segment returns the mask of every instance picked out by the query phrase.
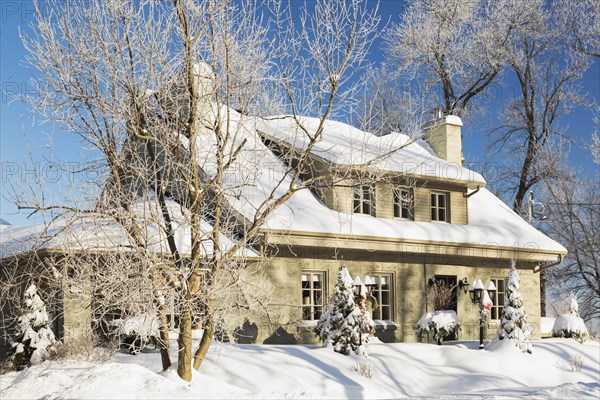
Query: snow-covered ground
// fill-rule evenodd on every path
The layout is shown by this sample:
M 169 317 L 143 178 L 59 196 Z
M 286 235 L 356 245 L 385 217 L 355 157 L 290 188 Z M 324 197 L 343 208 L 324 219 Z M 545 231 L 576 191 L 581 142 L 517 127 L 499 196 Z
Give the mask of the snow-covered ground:
M 476 350 L 476 342 L 457 342 L 440 346 L 419 343 L 369 344 L 370 358 L 348 357 L 335 353 L 329 348 L 309 346 L 214 344 L 201 370 L 189 385 L 178 379 L 174 370 L 160 373 L 159 353 L 151 352 L 135 356 L 118 352 L 108 361 L 96 363 L 64 360 L 47 362 L 23 371 L 0 375 L 0 399 L 113 398 L 288 398 L 399 398 L 403 397 L 472 398 L 505 398 L 524 397 L 561 399 L 600 398 L 600 342 L 592 341 L 581 344 L 571 339 L 549 339 L 534 343 L 533 354 L 522 354 L 506 341 L 490 345 L 490 350 Z M 373 374 L 370 379 L 351 368 L 359 362 L 368 363 Z M 581 370 L 577 371 L 577 359 L 582 361 Z

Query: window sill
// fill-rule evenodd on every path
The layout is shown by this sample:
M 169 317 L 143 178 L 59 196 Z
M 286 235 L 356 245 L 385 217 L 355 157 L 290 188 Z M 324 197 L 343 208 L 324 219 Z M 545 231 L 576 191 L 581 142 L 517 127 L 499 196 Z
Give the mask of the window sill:
M 375 328 L 376 331 L 392 331 L 396 330 L 398 326 L 393 321 L 389 320 L 374 320 Z
M 316 326 L 318 322 L 318 320 L 302 320 L 298 322 L 298 327 L 302 330 L 313 330 Z

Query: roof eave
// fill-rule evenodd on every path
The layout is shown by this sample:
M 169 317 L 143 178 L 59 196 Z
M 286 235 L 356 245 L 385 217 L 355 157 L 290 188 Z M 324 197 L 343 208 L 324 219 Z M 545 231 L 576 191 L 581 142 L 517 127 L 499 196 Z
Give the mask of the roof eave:
M 498 259 L 515 260 L 529 263 L 552 262 L 566 255 L 566 251 L 539 249 L 528 247 L 521 247 L 501 246 L 492 244 L 466 243 L 395 238 L 359 235 L 344 235 L 316 232 L 263 229 L 265 244 L 274 245 L 286 245 L 306 247 L 316 247 L 320 246 L 359 250 L 367 248 L 371 251 L 381 251 L 405 253 L 442 255 L 482 259 Z

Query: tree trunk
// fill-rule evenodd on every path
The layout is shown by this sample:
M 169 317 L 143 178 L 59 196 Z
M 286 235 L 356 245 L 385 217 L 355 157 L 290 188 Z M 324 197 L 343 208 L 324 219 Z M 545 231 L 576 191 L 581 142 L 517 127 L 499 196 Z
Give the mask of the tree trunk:
M 159 333 L 160 337 L 160 351 L 163 370 L 168 369 L 171 365 L 169 342 L 169 329 L 166 314 L 166 308 L 164 304 L 159 307 L 159 313 L 160 329 Z
M 178 365 L 177 372 L 181 379 L 190 382 L 192 378 L 192 370 L 191 372 L 192 364 L 192 310 L 187 300 L 181 307 L 182 311 L 181 316 L 179 337 L 178 338 Z
M 209 317 L 207 322 L 205 325 L 204 333 L 198 348 L 195 353 L 193 367 L 198 371 L 207 353 L 211 343 L 214 337 L 214 323 L 211 317 Z

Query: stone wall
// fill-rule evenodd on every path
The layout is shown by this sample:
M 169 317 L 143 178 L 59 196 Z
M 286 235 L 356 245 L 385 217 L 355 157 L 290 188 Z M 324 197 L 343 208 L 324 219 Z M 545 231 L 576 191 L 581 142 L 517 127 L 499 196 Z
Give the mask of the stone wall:
M 362 257 L 355 257 L 351 254 L 337 253 L 338 260 L 321 256 L 329 255 L 327 251 L 320 252 L 315 249 L 315 257 L 293 257 L 292 255 L 276 257 L 265 266 L 265 270 L 274 289 L 273 302 L 278 305 L 271 308 L 270 321 L 249 321 L 258 326 L 257 343 L 317 343 L 318 341 L 312 331 L 315 322 L 302 321 L 302 291 L 301 278 L 302 272 L 324 272 L 326 279 L 326 290 L 330 295 L 334 293 L 337 273 L 341 265 L 346 265 L 353 276 L 358 275 L 362 278 L 367 274 L 382 273 L 391 274 L 393 285 L 393 321 L 396 325 L 395 329 L 379 330 L 378 335 L 385 341 L 400 341 L 413 342 L 421 340 L 415 333 L 413 327 L 424 312 L 431 311 L 425 303 L 425 288 L 429 279 L 436 275 L 455 276 L 457 282 L 465 278 L 470 283 L 480 278 L 486 286 L 491 278 L 507 279 L 509 261 L 501 262 L 482 262 L 475 266 L 422 263 L 412 260 L 401 262 L 394 262 L 392 254 L 380 258 L 376 253 L 362 252 Z M 520 269 L 521 287 L 529 322 L 534 329 L 534 337 L 539 339 L 540 313 L 539 274 L 534 274 L 531 269 Z M 457 313 L 463 327 L 459 335 L 459 340 L 479 340 L 479 307 L 471 302 L 468 291 L 458 290 Z M 492 338 L 497 328 L 499 320 L 490 321 L 487 337 Z M 499 267 L 505 264 L 506 268 Z

